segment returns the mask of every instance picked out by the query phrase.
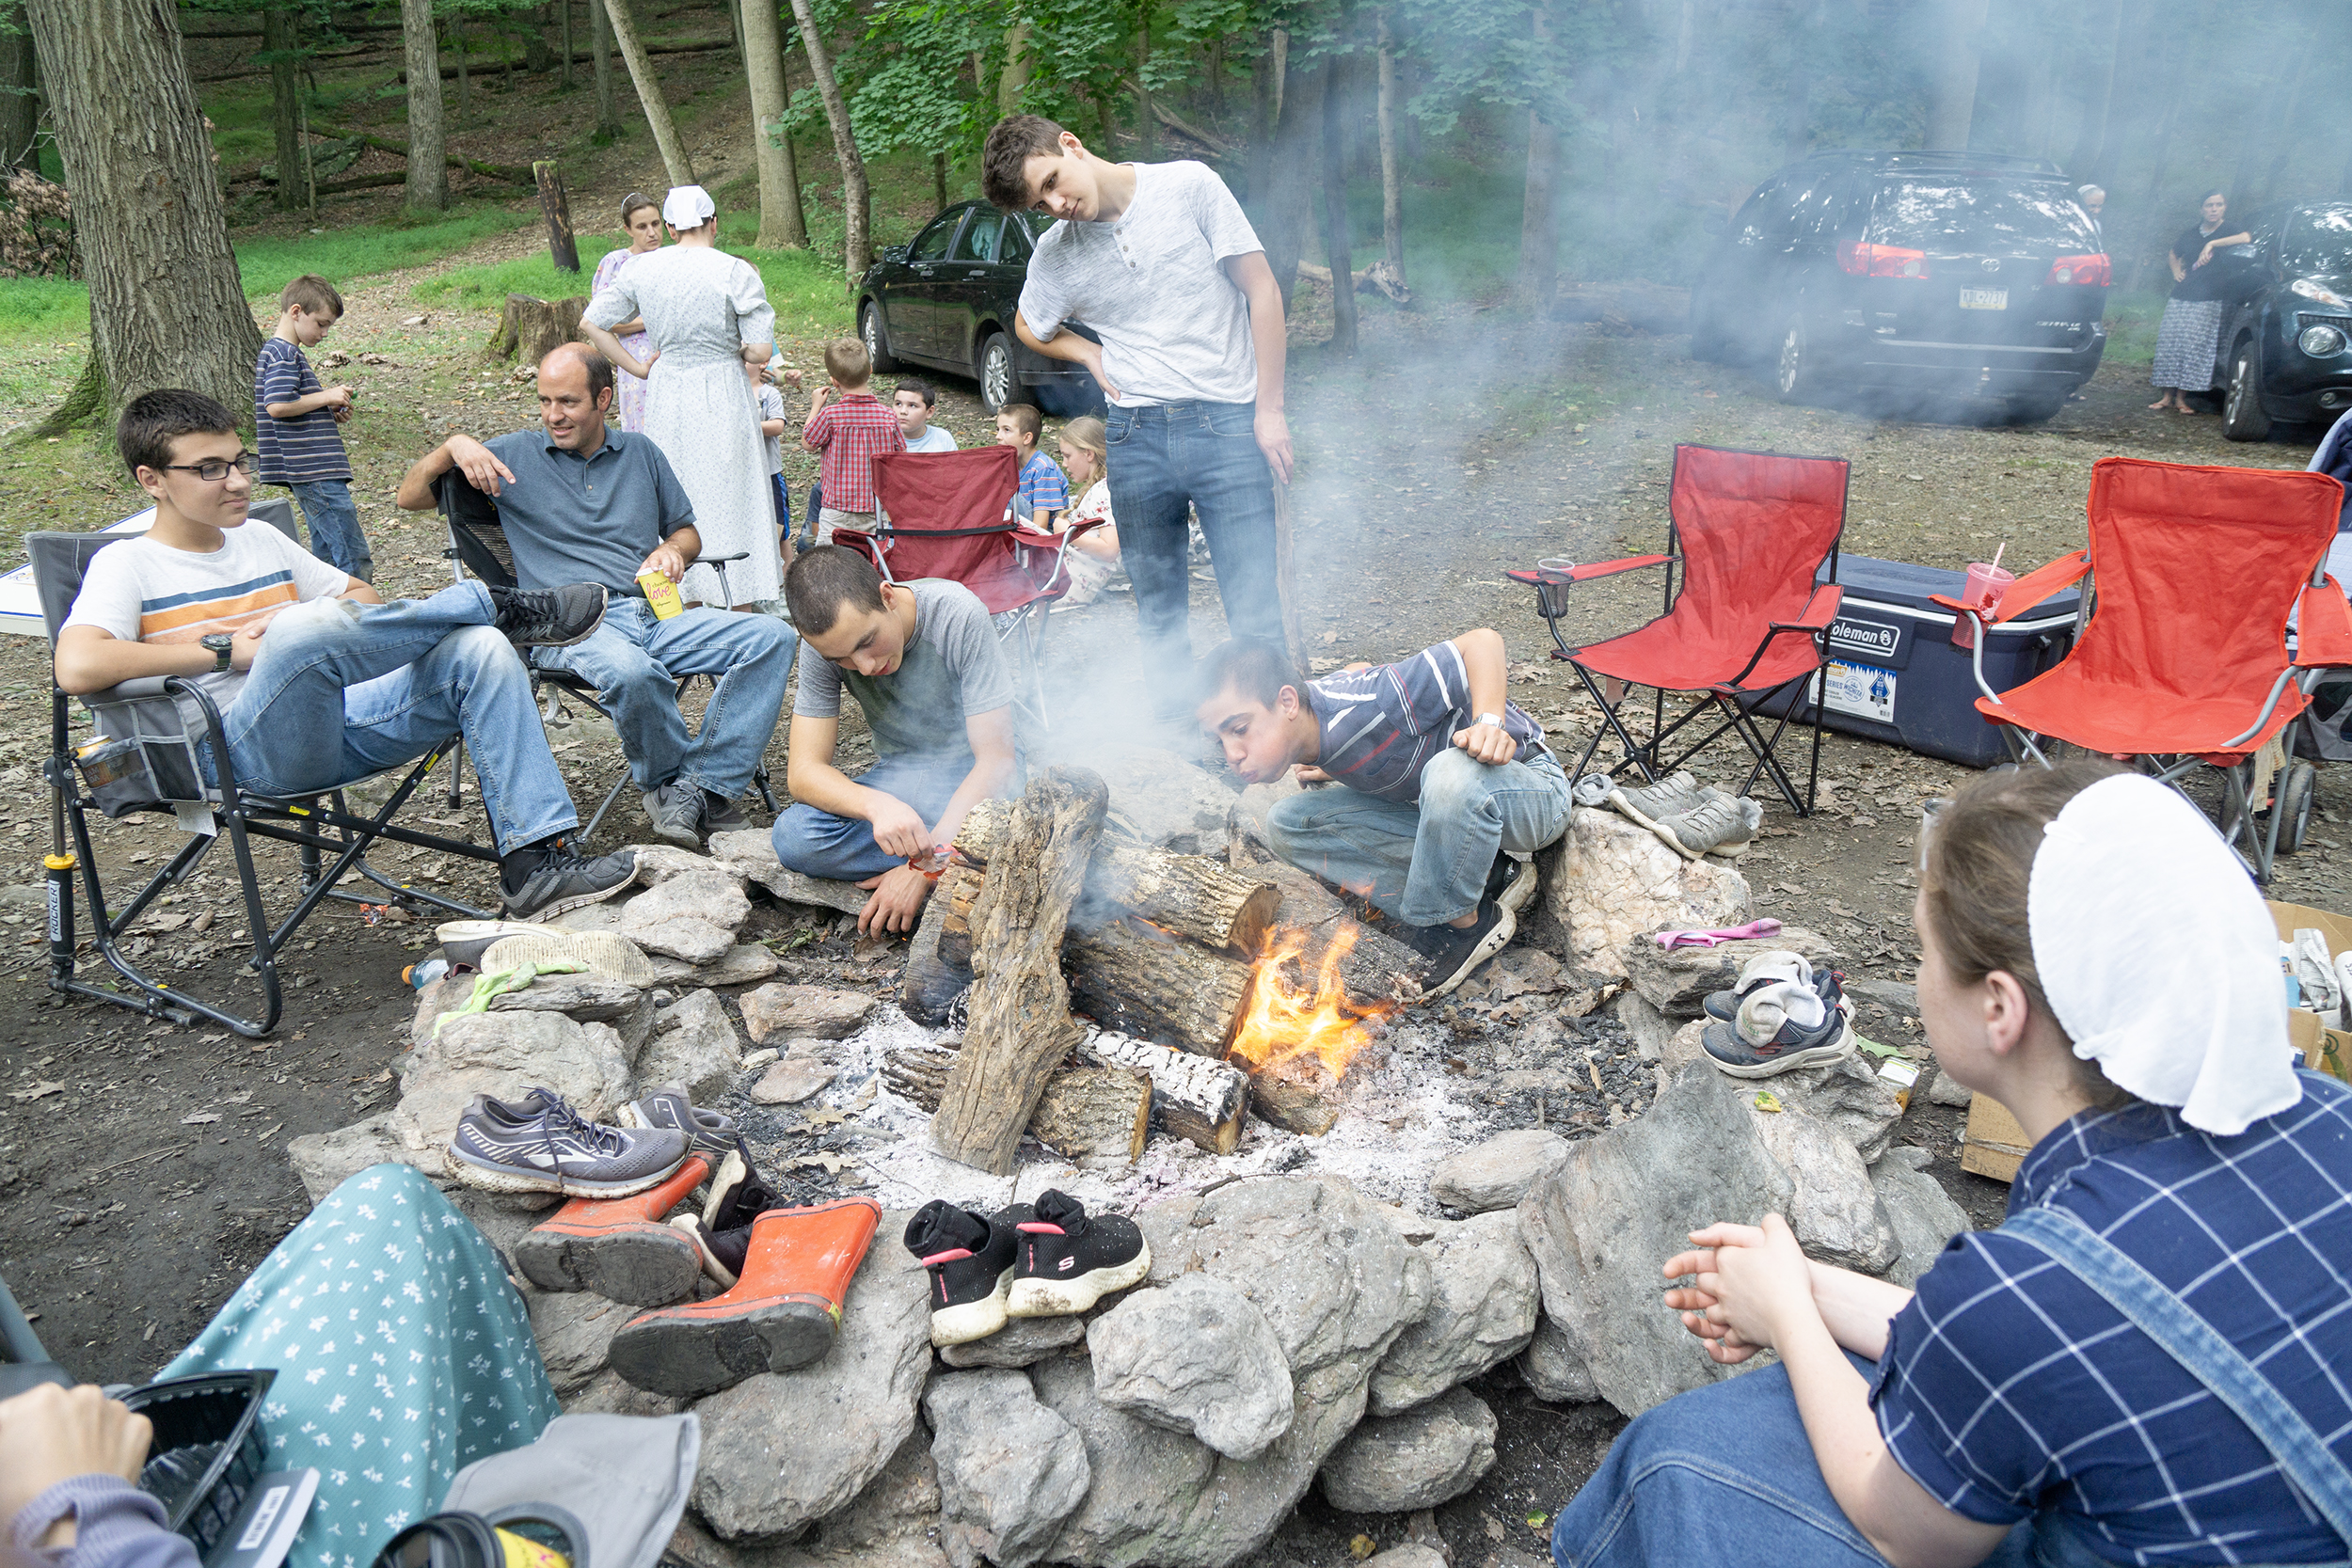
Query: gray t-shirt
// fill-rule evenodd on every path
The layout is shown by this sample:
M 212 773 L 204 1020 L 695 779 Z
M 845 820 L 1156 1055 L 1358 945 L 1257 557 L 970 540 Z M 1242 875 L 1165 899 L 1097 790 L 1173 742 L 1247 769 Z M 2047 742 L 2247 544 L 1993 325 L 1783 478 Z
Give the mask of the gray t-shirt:
M 497 503 L 521 587 L 533 591 L 583 582 L 597 582 L 615 592 L 634 592 L 637 570 L 660 541 L 695 521 L 691 503 L 659 446 L 646 436 L 608 426 L 603 446 L 589 459 L 556 447 L 542 430 L 522 430 L 493 438 L 484 444 L 516 478 L 502 486 Z
M 1038 242 L 1019 301 L 1020 312 L 1041 341 L 1054 338 L 1066 321 L 1082 322 L 1102 339 L 1105 374 L 1120 390 L 1114 404 L 1127 407 L 1187 401 L 1248 404 L 1257 397 L 1257 365 L 1247 298 L 1220 265 L 1225 260 L 1264 249 L 1232 194 L 1211 168 L 1196 161 L 1133 165 L 1137 182 L 1134 198 L 1118 221 L 1107 223 L 1056 222 Z
M 798 666 L 794 717 L 838 718 L 844 686 L 861 705 L 879 755 L 907 754 L 946 758 L 972 756 L 964 723 L 968 718 L 1008 707 L 1012 700 L 1011 677 L 988 611 L 978 598 L 962 585 L 946 579 L 919 578 L 903 584 L 914 594 L 917 624 L 897 673 L 869 678 L 833 664 L 804 646 Z

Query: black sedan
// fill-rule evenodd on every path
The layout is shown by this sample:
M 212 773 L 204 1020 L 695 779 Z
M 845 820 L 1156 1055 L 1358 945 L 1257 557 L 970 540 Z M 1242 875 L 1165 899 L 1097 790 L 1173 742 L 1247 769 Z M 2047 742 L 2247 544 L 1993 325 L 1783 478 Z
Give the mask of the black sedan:
M 2222 336 L 2223 432 L 2232 440 L 2251 441 L 2266 438 L 2272 421 L 2329 422 L 2352 404 L 2352 202 L 2312 201 L 2265 209 L 2244 225 L 2253 241 L 2233 259 L 2245 273 Z
M 1031 402 L 1059 418 L 1099 408 L 1104 399 L 1091 375 L 1073 364 L 1044 356 L 1020 343 L 1014 332 L 1015 312 L 1035 239 L 1054 221 L 1041 214 L 1005 214 L 983 201 L 951 205 L 928 223 L 909 245 L 888 248 L 859 280 L 856 302 L 857 328 L 878 373 L 913 364 L 975 379 L 982 404 L 992 415 L 1009 403 Z

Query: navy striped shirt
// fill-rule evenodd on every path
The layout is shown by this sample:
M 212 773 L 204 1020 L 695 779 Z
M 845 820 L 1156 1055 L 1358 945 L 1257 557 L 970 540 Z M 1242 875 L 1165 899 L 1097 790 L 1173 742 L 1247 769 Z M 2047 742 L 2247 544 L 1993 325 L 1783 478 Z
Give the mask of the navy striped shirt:
M 1337 673 L 1307 684 L 1305 691 L 1323 736 L 1317 766 L 1349 787 L 1401 804 L 1417 804 L 1422 771 L 1434 757 L 1453 746 L 1453 735 L 1473 722 L 1468 674 L 1459 649 L 1449 640 L 1398 663 Z M 1505 731 L 1518 742 L 1516 761 L 1542 749 L 1542 729 L 1515 705 L 1504 705 Z
M 2142 1565 L 2343 1562 L 2345 1546 L 2291 1486 L 2253 1433 L 2184 1368 L 2092 1290 L 2037 1248 L 1992 1229 L 1954 1237 L 1892 1323 L 1872 1402 L 1897 1463 L 1947 1508 L 1979 1522 L 2007 1525 L 2048 1506 L 2088 1520 L 2105 1558 Z M 2227 1138 L 2200 1132 L 2160 1106 L 2077 1116 L 2044 1136 L 2021 1165 L 2010 1196 L 2011 1214 L 2044 1204 L 2066 1210 L 2142 1266 L 2222 1335 L 2280 1390 L 2341 1463 L 2352 1463 L 2352 1088 L 2304 1071 L 2299 1103 Z
M 321 407 L 288 420 L 270 417 L 267 404 L 288 403 L 323 390 L 323 386 L 297 344 L 273 336 L 265 341 L 255 369 L 255 398 L 259 483 L 288 485 L 351 477 L 352 470 L 331 409 Z

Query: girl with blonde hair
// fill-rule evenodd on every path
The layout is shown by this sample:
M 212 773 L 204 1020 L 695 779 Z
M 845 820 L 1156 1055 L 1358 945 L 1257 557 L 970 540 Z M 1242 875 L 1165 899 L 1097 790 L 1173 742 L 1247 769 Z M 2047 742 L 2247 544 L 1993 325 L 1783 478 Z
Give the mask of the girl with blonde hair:
M 1072 543 L 1065 561 L 1073 584 L 1061 604 L 1073 607 L 1092 602 L 1120 565 L 1119 539 L 1112 513 L 1107 475 L 1108 461 L 1106 426 L 1099 417 L 1084 416 L 1070 420 L 1059 434 L 1059 456 L 1073 493 L 1081 499 L 1056 520 L 1056 531 L 1066 531 L 1073 522 L 1099 520 L 1103 524 Z

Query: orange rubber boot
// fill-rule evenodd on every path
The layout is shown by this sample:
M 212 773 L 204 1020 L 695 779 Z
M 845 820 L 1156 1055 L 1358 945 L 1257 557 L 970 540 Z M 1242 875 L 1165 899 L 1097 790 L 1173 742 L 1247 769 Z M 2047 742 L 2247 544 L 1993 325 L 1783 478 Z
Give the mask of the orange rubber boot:
M 632 1196 L 612 1199 L 573 1198 L 550 1218 L 528 1232 L 512 1248 L 516 1270 L 540 1289 L 551 1291 L 591 1291 L 617 1302 L 656 1307 L 691 1296 L 701 1275 L 699 1253 L 691 1239 L 660 1222 L 709 1175 L 707 1157 L 694 1153 L 659 1185 Z
M 871 1198 L 851 1198 L 814 1207 L 770 1210 L 756 1216 L 744 1265 L 736 1285 L 718 1297 L 642 1314 L 622 1327 L 610 1343 L 609 1363 L 628 1383 L 649 1391 L 688 1398 L 711 1393 L 759 1373 L 786 1371 L 822 1359 L 835 1341 L 846 1292 L 867 1250 L 881 1210 Z

